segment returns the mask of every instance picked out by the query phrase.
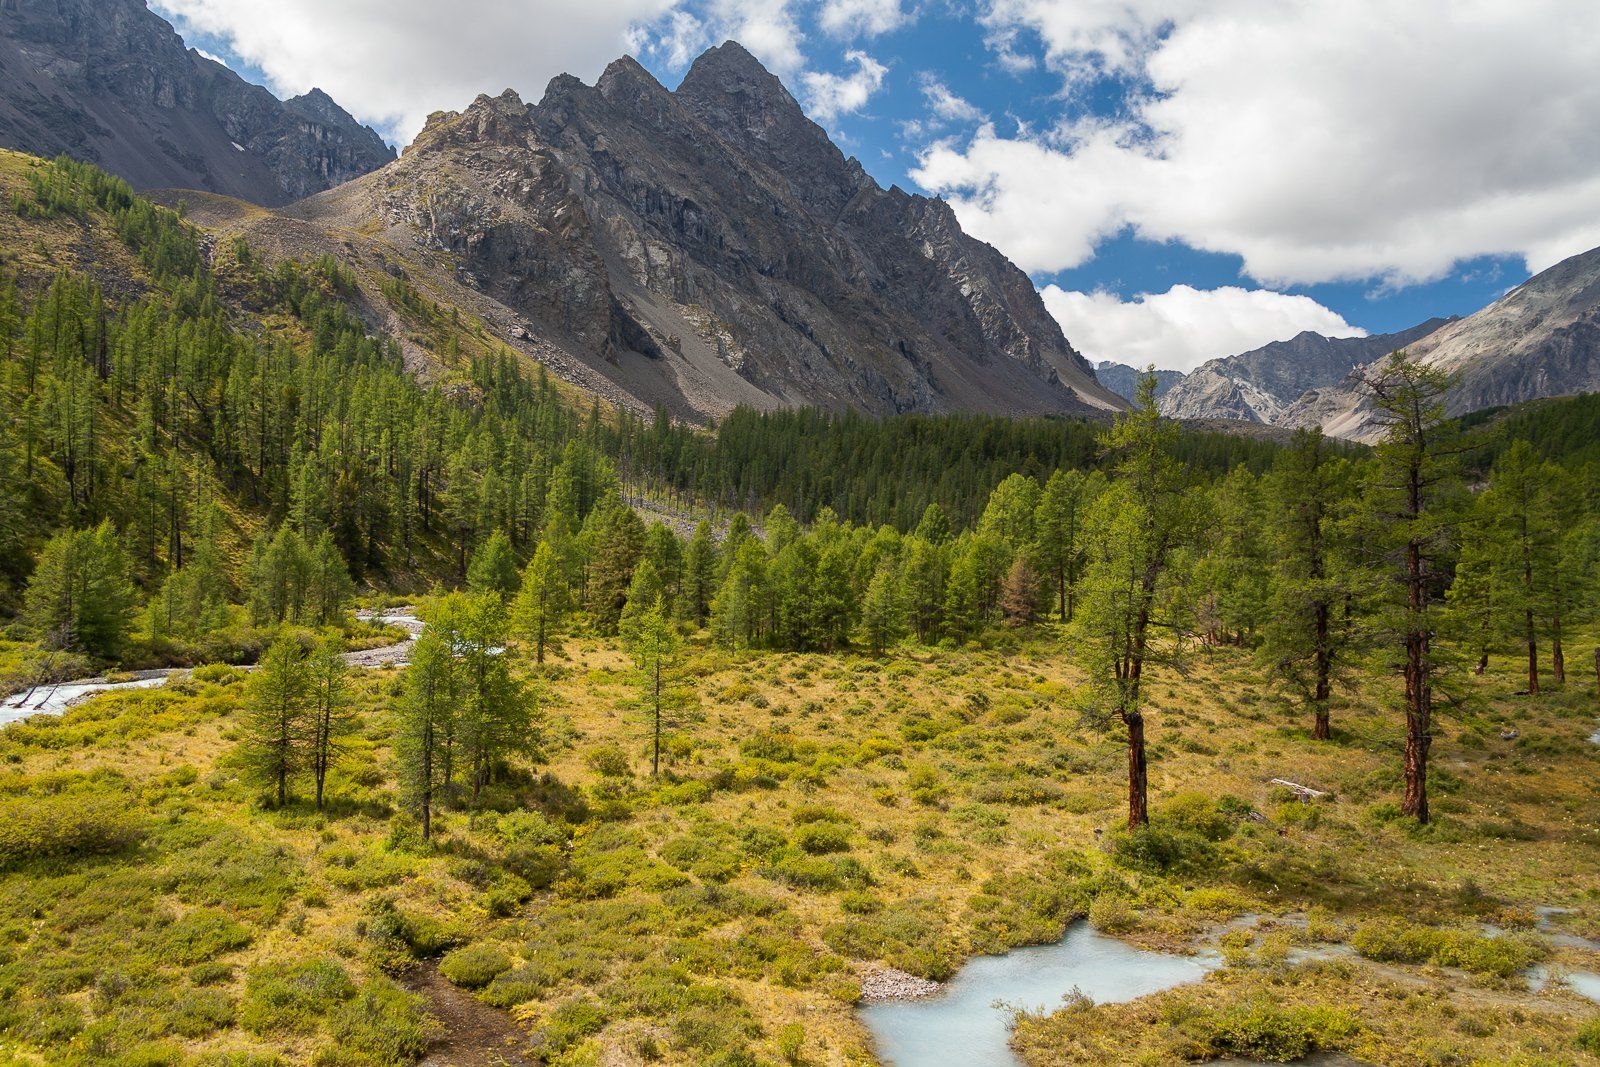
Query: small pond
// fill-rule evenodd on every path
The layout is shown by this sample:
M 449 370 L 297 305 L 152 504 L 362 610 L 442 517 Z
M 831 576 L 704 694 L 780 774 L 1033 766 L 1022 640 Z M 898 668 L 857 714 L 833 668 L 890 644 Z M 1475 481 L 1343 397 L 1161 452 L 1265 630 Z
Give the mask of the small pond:
M 921 1000 L 875 1003 L 861 1008 L 861 1017 L 873 1035 L 876 1051 L 883 1063 L 897 1067 L 1021 1067 L 1008 1044 L 1013 1009 L 1054 1010 L 1075 987 L 1099 1003 L 1130 1000 L 1199 979 L 1221 962 L 1215 954 L 1184 956 L 1144 950 L 1096 932 L 1084 922 L 1076 922 L 1056 944 L 1022 948 L 1003 955 L 976 958 L 965 965 L 937 996 Z

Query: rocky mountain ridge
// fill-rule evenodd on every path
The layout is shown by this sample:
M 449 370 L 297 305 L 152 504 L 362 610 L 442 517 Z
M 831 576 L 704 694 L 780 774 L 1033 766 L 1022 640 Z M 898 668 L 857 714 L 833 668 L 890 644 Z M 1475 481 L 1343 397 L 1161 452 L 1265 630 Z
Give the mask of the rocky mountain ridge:
M 1115 361 L 1101 360 L 1095 364 L 1096 377 L 1106 388 L 1131 401 L 1135 398 L 1138 381 L 1145 373 L 1144 369 Z M 1155 395 L 1158 400 L 1185 379 L 1184 371 L 1157 369 L 1155 373 L 1157 378 Z
M 879 187 L 856 161 L 845 157 L 772 74 L 731 41 L 700 56 L 676 90 L 670 92 L 630 57 L 612 63 L 592 87 L 566 74 L 553 80 L 536 106 L 511 93 L 481 97 L 462 113 L 438 112 L 398 162 L 291 207 L 255 229 L 268 243 L 290 223 L 299 241 L 312 235 L 384 259 L 385 269 L 425 286 L 442 303 L 475 306 L 516 345 L 572 378 L 642 409 L 661 406 L 684 418 L 712 418 L 740 404 L 761 407 L 812 405 L 880 413 L 960 409 L 1012 413 L 1103 414 L 1126 406 L 1069 344 L 1026 275 L 991 247 L 966 235 L 945 202 Z
M 385 165 L 396 157 L 376 132 L 358 123 L 319 89 L 283 102 L 266 89 L 247 82 L 225 66 L 187 48 L 172 27 L 138 0 L 0 0 L 0 146 L 48 157 L 63 153 L 100 165 L 141 189 L 192 188 L 233 196 L 262 206 L 278 206 L 332 187 Z
M 1207 361 L 1166 392 L 1160 402 L 1161 413 L 1180 419 L 1233 419 L 1278 425 L 1288 410 L 1309 390 L 1332 386 L 1344 380 L 1353 369 L 1413 343 L 1447 324 L 1451 320 L 1436 318 L 1396 333 L 1337 339 L 1307 330 L 1288 340 L 1274 342 L 1251 351 Z
M 1446 413 L 1454 415 L 1535 399 L 1600 391 L 1600 248 L 1568 258 L 1537 275 L 1473 315 L 1450 322 L 1406 347 L 1406 357 L 1448 372 L 1454 379 L 1446 400 Z M 1356 383 L 1345 381 L 1306 393 L 1284 413 L 1281 422 L 1288 427 L 1319 426 L 1329 434 L 1369 442 L 1382 436 L 1384 425 Z

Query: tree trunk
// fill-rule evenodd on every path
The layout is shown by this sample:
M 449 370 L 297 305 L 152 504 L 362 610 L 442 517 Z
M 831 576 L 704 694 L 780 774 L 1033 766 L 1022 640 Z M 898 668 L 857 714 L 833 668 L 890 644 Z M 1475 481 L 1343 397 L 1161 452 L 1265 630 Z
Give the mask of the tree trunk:
M 1525 627 L 1528 670 L 1528 691 L 1530 695 L 1536 695 L 1540 692 L 1537 645 L 1533 613 L 1530 608 L 1525 614 Z
M 1319 601 L 1315 608 L 1316 653 L 1315 657 L 1316 677 L 1314 702 L 1315 714 L 1313 740 L 1328 740 L 1331 735 L 1329 716 L 1329 703 L 1331 695 L 1331 657 L 1329 649 L 1330 607 L 1325 601 Z
M 1407 571 L 1409 627 L 1406 638 L 1405 688 L 1406 692 L 1407 730 L 1404 759 L 1405 789 L 1401 812 L 1425 824 L 1429 819 L 1426 785 L 1427 761 L 1430 744 L 1431 697 L 1427 675 L 1429 636 L 1427 630 L 1422 628 L 1426 604 L 1426 581 L 1419 543 L 1413 542 L 1407 546 Z M 1413 502 L 1417 500 L 1418 488 L 1413 481 Z M 1413 503 L 1413 514 L 1420 513 L 1420 507 Z
M 1143 718 L 1141 713 L 1135 712 L 1124 716 L 1128 733 L 1128 787 L 1129 804 L 1128 825 L 1130 830 L 1148 824 L 1147 767 Z
M 1552 674 L 1557 685 L 1565 685 L 1565 670 L 1564 653 L 1562 641 L 1562 630 L 1561 619 L 1558 614 L 1552 621 L 1551 647 L 1552 661 Z

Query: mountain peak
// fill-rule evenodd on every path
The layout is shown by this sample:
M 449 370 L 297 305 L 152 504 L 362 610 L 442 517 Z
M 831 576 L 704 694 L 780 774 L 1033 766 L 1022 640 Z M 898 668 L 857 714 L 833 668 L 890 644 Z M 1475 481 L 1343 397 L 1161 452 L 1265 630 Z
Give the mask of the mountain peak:
M 595 90 L 614 106 L 637 109 L 643 106 L 656 111 L 670 101 L 670 94 L 651 74 L 630 55 L 624 55 L 608 65 L 595 84 Z
M 724 110 L 753 118 L 763 116 L 768 126 L 777 118 L 806 120 L 798 104 L 779 79 L 764 67 L 752 54 L 736 41 L 730 40 L 701 54 L 695 61 L 679 86 L 676 95 L 702 112 Z M 746 124 L 748 132 L 757 133 L 757 127 Z

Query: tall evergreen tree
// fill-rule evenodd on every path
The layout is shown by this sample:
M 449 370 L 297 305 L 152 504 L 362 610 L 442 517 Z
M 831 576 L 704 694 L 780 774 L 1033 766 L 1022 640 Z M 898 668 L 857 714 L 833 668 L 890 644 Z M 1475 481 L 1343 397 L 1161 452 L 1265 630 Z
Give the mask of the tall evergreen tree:
M 25 592 L 25 619 L 50 647 L 77 649 L 99 656 L 111 656 L 119 649 L 127 630 L 136 595 L 129 578 L 127 558 L 109 520 L 92 529 L 66 530 L 52 537 L 43 548 Z
M 1133 829 L 1148 822 L 1148 787 L 1143 684 L 1146 667 L 1172 661 L 1176 648 L 1152 641 L 1158 630 L 1176 636 L 1183 626 L 1181 597 L 1169 595 L 1180 582 L 1184 551 L 1195 541 L 1200 526 L 1191 475 L 1177 456 L 1178 426 L 1156 414 L 1154 375 L 1141 378 L 1133 412 L 1118 419 L 1103 441 L 1116 476 L 1091 509 L 1088 526 L 1092 551 L 1083 586 L 1083 600 L 1074 635 L 1088 670 L 1099 710 L 1118 719 L 1125 730 L 1128 760 L 1128 826 Z
M 1457 521 L 1458 452 L 1444 417 L 1443 399 L 1451 380 L 1440 371 L 1411 361 L 1400 352 L 1362 379 L 1365 392 L 1388 425 L 1368 472 L 1363 498 L 1363 543 L 1385 569 L 1382 622 L 1391 640 L 1399 646 L 1403 672 L 1406 731 L 1402 812 L 1425 824 L 1429 819 L 1427 776 L 1435 688 L 1442 665 L 1435 643 L 1437 599 L 1442 595 L 1443 557 L 1450 546 Z
M 348 692 L 348 670 L 342 655 L 342 644 L 336 635 L 326 635 L 317 642 L 306 661 L 307 700 L 309 716 L 309 760 L 314 782 L 316 808 L 324 808 L 325 790 L 328 773 L 339 753 L 342 740 L 354 732 L 356 723 Z
M 1272 578 L 1265 606 L 1261 659 L 1284 685 L 1313 710 L 1313 739 L 1326 740 L 1331 736 L 1330 707 L 1333 685 L 1344 672 L 1357 635 L 1354 602 L 1358 586 L 1345 518 L 1352 500 L 1349 463 L 1333 455 L 1320 430 L 1298 431 L 1265 481 L 1261 498 L 1265 513 L 1265 559 L 1256 561 Z
M 1502 607 L 1516 618 L 1517 630 L 1526 653 L 1527 692 L 1537 694 L 1540 690 L 1538 640 L 1543 621 L 1549 617 L 1558 577 L 1560 531 L 1558 527 L 1556 487 L 1560 475 L 1555 466 L 1539 459 L 1527 441 L 1518 439 L 1496 462 L 1481 502 L 1497 537 L 1498 554 L 1502 564 Z
M 543 665 L 547 649 L 559 649 L 559 639 L 570 605 L 567 583 L 561 573 L 555 552 L 548 541 L 539 544 L 522 575 L 518 592 L 512 608 L 512 618 L 517 631 L 534 645 L 536 663 Z

